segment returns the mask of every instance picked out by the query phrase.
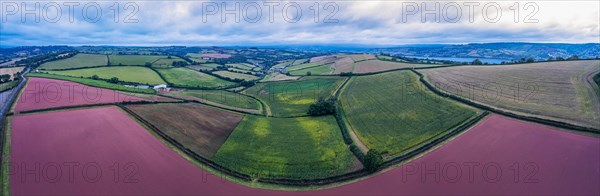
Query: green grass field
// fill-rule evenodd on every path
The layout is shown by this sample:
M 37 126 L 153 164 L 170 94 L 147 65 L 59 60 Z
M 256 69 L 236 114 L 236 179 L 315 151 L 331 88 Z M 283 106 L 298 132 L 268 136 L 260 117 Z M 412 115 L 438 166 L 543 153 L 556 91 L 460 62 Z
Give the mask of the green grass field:
M 110 66 L 108 67 L 103 67 L 83 69 L 60 71 L 48 71 L 49 74 L 62 75 L 76 77 L 91 77 L 94 75 L 96 75 L 103 79 L 109 79 L 113 77 L 117 77 L 121 81 L 138 83 L 143 84 L 148 84 L 152 85 L 159 84 L 166 84 L 166 82 L 162 80 L 158 74 L 149 68 L 137 66 Z
M 260 104 L 257 100 L 244 95 L 223 90 L 185 90 L 181 91 L 173 91 L 168 94 L 180 98 L 193 97 L 205 100 L 230 106 L 238 108 L 251 109 L 256 109 L 256 110 L 260 109 Z
M 234 85 L 235 83 L 218 78 L 214 76 L 210 75 L 197 71 L 185 68 L 173 68 L 171 69 L 158 69 L 159 73 L 170 83 L 174 84 L 178 86 L 197 87 L 201 87 L 212 88 L 228 86 Z
M 156 92 L 152 89 L 145 89 L 126 87 L 122 85 L 110 83 L 102 80 L 96 80 L 85 78 L 73 77 L 58 75 L 47 74 L 41 73 L 29 73 L 25 76 L 36 77 L 49 78 L 54 79 L 71 81 L 91 86 L 97 87 L 117 90 L 122 91 L 138 93 L 154 93 Z
M 172 64 L 173 62 L 178 61 L 182 61 L 187 63 L 188 62 L 180 58 L 176 57 L 171 57 L 173 58 L 162 58 L 156 61 L 152 64 L 152 67 L 161 68 L 168 68 L 173 67 Z
M 328 64 L 326 65 L 322 65 L 308 68 L 304 69 L 297 70 L 291 71 L 288 73 L 291 75 L 308 75 L 308 73 L 309 71 L 311 75 L 322 75 L 331 74 L 332 70 L 331 67 L 332 66 Z
M 12 131 L 11 128 L 12 120 L 12 116 L 7 116 L 2 134 L 4 134 L 3 136 L 2 157 L 0 164 L 1 169 L 2 173 L 0 173 L 0 188 L 2 195 L 10 195 L 10 168 L 11 162 L 10 164 L 11 144 Z
M 327 98 L 331 97 L 333 92 L 342 82 L 344 78 L 338 77 L 310 77 L 295 81 L 286 81 L 278 82 L 260 83 L 244 91 L 245 94 L 253 96 L 261 100 L 266 103 L 272 112 L 273 116 L 285 117 L 306 115 L 309 105 L 313 104 L 321 97 Z
M 291 61 L 286 61 L 275 65 L 271 68 L 275 69 L 278 69 L 283 67 L 288 66 L 293 64 L 294 60 L 289 60 Z
M 322 65 L 322 63 L 318 62 L 314 62 L 316 63 L 308 63 L 296 65 L 286 67 L 285 71 L 292 71 L 301 69 L 305 69 Z
M 110 58 L 111 65 L 144 65 L 147 63 L 153 63 L 158 60 L 162 58 L 167 58 L 167 56 L 149 55 L 109 55 L 109 60 Z
M 242 63 L 238 63 L 234 64 L 227 64 L 227 66 L 231 66 L 238 69 L 247 70 L 249 71 L 254 69 L 254 66 L 248 65 L 250 64 Z
M 87 67 L 103 66 L 107 65 L 108 61 L 106 55 L 96 54 L 86 54 L 80 53 L 70 58 L 53 61 L 45 63 L 39 66 L 39 69 L 53 70 L 54 69 L 67 69 Z
M 242 79 L 248 81 L 260 79 L 259 77 L 252 75 L 245 74 L 233 72 L 227 71 L 215 71 L 217 72 L 213 72 L 213 73 L 218 75 L 224 77 L 235 79 Z
M 245 70 L 236 68 L 228 68 L 227 70 L 235 72 L 247 73 L 250 72 L 252 74 L 256 74 L 256 72 L 254 71 Z
M 201 64 L 201 65 L 206 67 L 217 68 L 218 66 L 222 66 L 220 64 L 212 63 L 208 63 L 206 64 Z
M 288 178 L 297 179 L 312 179 L 328 177 L 343 174 L 360 168 L 356 159 L 344 144 L 341 133 L 334 117 L 330 116 L 290 118 L 272 118 L 246 115 L 242 121 L 217 152 L 212 160 L 230 169 L 256 177 Z
M 458 103 L 436 95 L 420 83 L 417 75 L 409 71 L 399 71 L 367 76 L 353 77 L 342 90 L 340 101 L 344 114 L 352 128 L 356 132 L 360 139 L 368 148 L 386 152 L 391 156 L 396 155 L 443 132 L 447 131 L 474 116 L 477 112 Z

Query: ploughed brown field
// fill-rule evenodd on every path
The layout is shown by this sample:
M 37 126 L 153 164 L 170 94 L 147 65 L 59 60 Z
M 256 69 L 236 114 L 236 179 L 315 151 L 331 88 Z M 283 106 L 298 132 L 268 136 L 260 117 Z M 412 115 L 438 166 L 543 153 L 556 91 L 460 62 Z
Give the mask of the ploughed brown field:
M 508 65 L 482 66 L 467 66 L 439 68 L 420 70 L 433 85 L 439 89 L 452 94 L 494 107 L 519 112 L 526 115 L 533 115 L 590 127 L 600 128 L 600 103 L 599 93 L 592 78 L 594 74 L 600 71 L 600 61 L 596 60 L 566 61 Z
M 372 54 L 356 54 L 352 55 L 348 55 L 355 61 L 362 61 L 367 60 L 376 59 L 376 56 Z
M 351 57 L 347 56 L 345 57 L 344 57 L 335 61 L 331 66 L 332 67 L 334 71 L 333 72 L 334 74 L 338 74 L 344 72 L 352 72 L 354 68 L 354 61 Z
M 16 103 L 14 111 L 22 111 L 71 106 L 126 102 L 151 101 L 173 101 L 173 99 L 152 95 L 129 93 L 123 93 L 107 89 L 93 87 L 73 82 L 52 79 L 31 77 Z
M 391 70 L 403 68 L 411 68 L 419 66 L 416 64 L 412 64 L 396 62 L 385 61 L 377 60 L 367 60 L 365 61 L 357 62 L 354 71 L 354 73 L 364 73 L 377 72 Z
M 133 105 L 126 106 L 130 109 L 171 137 L 191 150 L 196 153 L 207 158 L 211 158 L 225 141 L 241 120 L 243 115 L 192 103 L 179 104 L 175 103 L 167 104 L 155 104 Z
M 336 60 L 336 56 L 334 55 L 326 55 L 324 56 L 319 56 L 310 58 L 309 63 L 322 62 L 320 63 L 324 64 L 330 63 Z

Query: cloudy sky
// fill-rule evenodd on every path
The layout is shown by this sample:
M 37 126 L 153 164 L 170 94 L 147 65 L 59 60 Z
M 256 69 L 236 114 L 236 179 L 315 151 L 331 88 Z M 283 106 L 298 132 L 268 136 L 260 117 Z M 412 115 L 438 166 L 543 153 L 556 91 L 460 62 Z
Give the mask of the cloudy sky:
M 3 46 L 67 44 L 72 45 L 196 45 L 201 46 L 224 45 L 349 44 L 376 45 L 424 44 L 433 43 L 524 42 L 600 43 L 600 2 L 596 1 L 529 1 L 443 1 L 423 3 L 418 1 L 313 1 L 309 0 L 293 1 L 227 1 L 223 2 L 209 1 L 162 1 L 158 0 L 136 1 L 52 1 L 44 0 L 27 2 L 4 0 L 0 3 L 0 42 Z

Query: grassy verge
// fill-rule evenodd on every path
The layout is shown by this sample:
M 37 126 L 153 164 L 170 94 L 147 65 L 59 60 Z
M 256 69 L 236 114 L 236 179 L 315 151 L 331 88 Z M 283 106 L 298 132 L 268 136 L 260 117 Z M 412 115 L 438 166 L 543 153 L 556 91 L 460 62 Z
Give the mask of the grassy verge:
M 11 121 L 12 117 L 7 117 L 5 121 L 6 125 L 4 126 L 4 130 L 2 154 L 2 164 L 1 162 L 2 171 L 0 180 L 1 192 L 2 190 L 2 195 L 9 196 L 10 194 L 9 162 L 10 162 L 11 131 Z
M 9 90 L 13 88 L 17 85 L 18 85 L 20 81 L 9 81 L 11 82 L 1 83 L 0 86 L 0 92 L 5 92 L 3 91 Z

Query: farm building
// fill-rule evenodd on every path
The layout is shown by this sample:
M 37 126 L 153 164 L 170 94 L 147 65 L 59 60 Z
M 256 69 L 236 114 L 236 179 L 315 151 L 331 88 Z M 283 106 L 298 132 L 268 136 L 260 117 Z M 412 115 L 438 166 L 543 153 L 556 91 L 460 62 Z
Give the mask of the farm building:
M 161 85 L 157 85 L 153 87 L 153 89 L 159 92 L 168 92 L 172 89 L 171 88 L 167 88 L 169 87 L 165 84 L 159 84 Z

